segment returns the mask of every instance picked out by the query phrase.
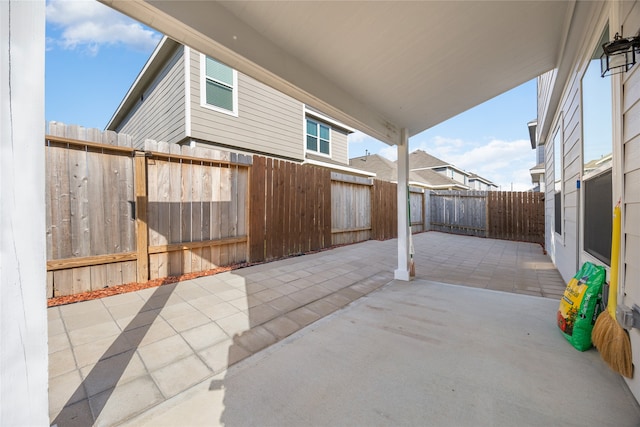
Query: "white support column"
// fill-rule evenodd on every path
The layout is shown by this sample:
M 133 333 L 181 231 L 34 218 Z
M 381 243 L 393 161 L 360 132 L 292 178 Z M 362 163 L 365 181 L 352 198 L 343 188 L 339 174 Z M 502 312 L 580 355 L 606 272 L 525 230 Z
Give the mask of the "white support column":
M 397 146 L 398 160 L 397 164 L 398 182 L 397 187 L 398 239 L 398 266 L 394 273 L 394 278 L 397 280 L 410 281 L 409 266 L 409 232 L 410 234 L 408 215 L 408 187 L 409 165 L 408 136 L 408 129 L 402 129 L 401 134 L 401 143 Z
M 0 426 L 49 426 L 48 401 L 48 368 L 46 290 L 45 202 L 44 182 L 45 154 L 44 86 L 45 56 L 45 1 L 30 1 L 2 0 L 0 4 Z

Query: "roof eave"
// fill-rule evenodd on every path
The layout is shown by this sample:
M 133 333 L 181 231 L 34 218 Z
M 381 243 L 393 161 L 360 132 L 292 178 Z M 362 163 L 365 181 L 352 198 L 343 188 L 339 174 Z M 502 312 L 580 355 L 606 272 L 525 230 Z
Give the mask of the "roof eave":
M 156 73 L 162 66 L 169 56 L 180 44 L 164 35 L 154 50 L 134 81 L 107 124 L 104 130 L 111 130 L 115 131 L 122 121 L 129 113 L 147 86 L 153 79 Z

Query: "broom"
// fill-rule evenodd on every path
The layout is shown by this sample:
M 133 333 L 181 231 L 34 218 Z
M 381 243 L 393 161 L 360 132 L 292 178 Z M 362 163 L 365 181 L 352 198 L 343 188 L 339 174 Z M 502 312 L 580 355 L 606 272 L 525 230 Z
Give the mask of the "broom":
M 611 259 L 610 282 L 607 307 L 598 317 L 592 331 L 592 342 L 600 353 L 603 360 L 615 371 L 628 378 L 633 378 L 633 369 L 630 339 L 627 332 L 616 320 L 619 251 L 621 228 L 621 221 L 620 202 L 614 207 Z

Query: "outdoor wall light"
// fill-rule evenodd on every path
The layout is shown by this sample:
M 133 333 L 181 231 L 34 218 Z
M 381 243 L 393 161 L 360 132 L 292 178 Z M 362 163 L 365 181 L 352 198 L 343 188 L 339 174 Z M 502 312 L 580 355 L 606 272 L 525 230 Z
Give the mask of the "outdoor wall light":
M 636 62 L 636 50 L 640 50 L 640 37 L 636 36 L 627 37 L 623 37 L 616 33 L 613 40 L 605 43 L 602 46 L 603 52 L 600 58 L 601 66 L 601 76 L 603 77 L 628 71 Z

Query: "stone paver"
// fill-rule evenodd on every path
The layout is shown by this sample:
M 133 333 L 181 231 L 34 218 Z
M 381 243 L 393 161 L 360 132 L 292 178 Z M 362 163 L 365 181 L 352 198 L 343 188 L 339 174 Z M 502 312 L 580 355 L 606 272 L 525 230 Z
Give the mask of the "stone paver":
M 396 260 L 396 240 L 366 242 L 209 276 L 152 289 L 48 309 L 50 345 L 50 416 L 61 427 L 76 425 L 113 425 L 135 416 L 282 339 L 391 282 Z M 539 245 L 451 235 L 433 232 L 414 235 L 417 278 L 445 283 L 555 298 L 562 294 L 565 284 Z

